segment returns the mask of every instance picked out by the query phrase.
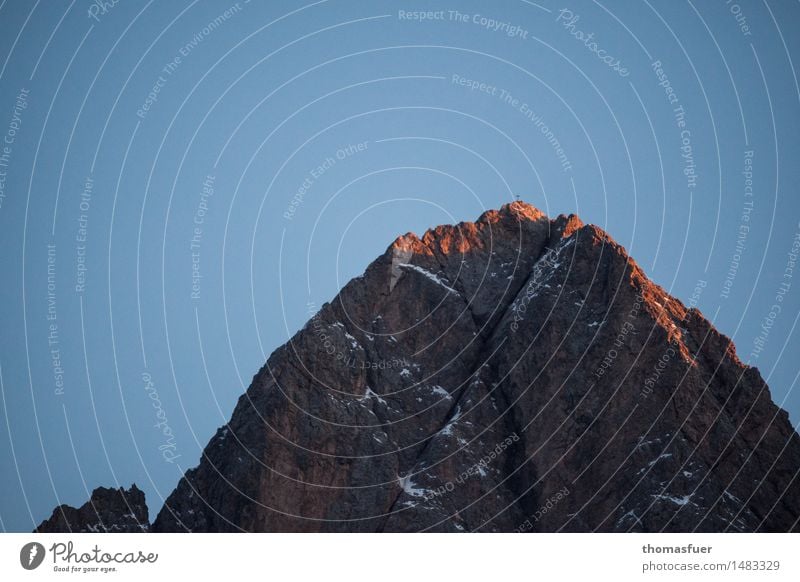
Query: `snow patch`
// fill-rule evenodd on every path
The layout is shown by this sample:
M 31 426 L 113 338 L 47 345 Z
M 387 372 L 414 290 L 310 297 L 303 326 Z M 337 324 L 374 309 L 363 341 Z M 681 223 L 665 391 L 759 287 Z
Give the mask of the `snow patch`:
M 347 332 L 343 333 L 347 339 L 351 341 L 351 347 L 355 349 L 355 348 L 359 347 L 359 345 L 355 337 L 350 334 Z
M 655 438 L 651 440 L 645 441 L 644 436 L 640 436 L 636 445 L 635 450 L 645 447 L 649 445 L 659 443 L 661 442 L 661 438 Z
M 413 497 L 424 497 L 426 493 L 425 489 L 417 487 L 416 485 L 412 480 L 412 475 L 408 475 L 403 477 L 398 476 L 398 482 L 403 491 Z
M 440 386 L 437 385 L 430 387 L 433 394 L 437 395 L 449 400 L 452 400 L 452 397 L 448 391 Z
M 729 499 L 734 502 L 738 504 L 742 503 L 740 499 L 730 493 L 726 490 L 723 494 Z
M 374 398 L 382 404 L 386 405 L 387 403 L 386 401 L 373 391 L 371 389 L 368 385 L 367 387 L 364 396 L 358 399 L 361 403 L 362 402 L 369 399 Z
M 455 414 L 451 418 L 445 427 L 440 430 L 438 434 L 445 436 L 450 436 L 453 432 L 453 427 L 456 422 L 460 419 L 461 415 L 461 410 L 459 405 L 456 410 Z
M 659 494 L 657 495 L 653 495 L 654 499 L 668 501 L 675 504 L 679 506 L 684 506 L 691 502 L 691 498 L 693 494 L 686 495 L 679 497 L 667 494 Z
M 408 263 L 400 263 L 397 267 L 403 268 L 410 269 L 415 271 L 421 274 L 438 285 L 442 286 L 450 292 L 459 295 L 457 291 L 445 283 L 441 278 L 434 274 L 416 265 Z
M 648 466 L 652 466 L 656 464 L 659 460 L 670 458 L 674 455 L 671 453 L 664 453 L 649 463 Z

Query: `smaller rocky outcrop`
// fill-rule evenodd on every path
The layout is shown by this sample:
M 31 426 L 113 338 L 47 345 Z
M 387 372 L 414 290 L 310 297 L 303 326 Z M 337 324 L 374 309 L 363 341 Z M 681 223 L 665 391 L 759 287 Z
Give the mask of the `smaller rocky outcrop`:
M 62 533 L 66 532 L 77 533 L 135 533 L 148 532 L 150 528 L 148 510 L 145 500 L 145 494 L 133 483 L 130 489 L 97 487 L 92 493 L 90 500 L 77 509 L 65 504 L 58 506 L 49 519 L 42 522 L 34 531 L 40 533 Z

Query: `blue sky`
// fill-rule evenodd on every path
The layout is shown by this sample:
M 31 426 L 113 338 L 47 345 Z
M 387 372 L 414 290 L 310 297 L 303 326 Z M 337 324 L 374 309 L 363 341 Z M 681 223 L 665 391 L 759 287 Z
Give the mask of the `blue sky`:
M 796 390 L 800 285 L 787 276 L 800 219 L 798 149 L 800 92 L 792 62 L 800 58 L 796 2 L 724 2 L 442 2 L 120 2 L 103 10 L 91 1 L 32 2 L 9 0 L 0 5 L 0 232 L 4 283 L 0 289 L 1 344 L 0 528 L 10 531 L 29 531 L 59 503 L 81 504 L 95 486 L 138 484 L 147 494 L 152 518 L 185 470 L 197 464 L 201 450 L 268 355 L 306 321 L 309 303 L 321 306 L 401 233 L 474 218 L 518 195 L 552 216 L 572 212 L 604 228 L 627 249 L 653 280 L 686 303 L 701 282 L 698 306 L 768 380 L 774 397 L 799 422 L 800 398 Z

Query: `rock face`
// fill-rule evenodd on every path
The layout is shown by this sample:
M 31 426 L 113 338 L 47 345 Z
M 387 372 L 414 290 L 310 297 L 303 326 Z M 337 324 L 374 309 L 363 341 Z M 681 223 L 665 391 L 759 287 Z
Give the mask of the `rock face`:
M 597 227 L 582 224 L 575 215 L 549 219 L 533 207 L 519 201 L 485 213 L 475 222 L 436 227 L 420 238 L 410 233 L 397 239 L 362 275 L 351 281 L 286 344 L 274 352 L 239 401 L 229 423 L 218 430 L 205 449 L 199 466 L 187 472 L 153 523 L 153 531 L 393 532 L 522 531 L 797 531 L 800 512 L 800 440 L 757 371 L 740 362 L 729 339 L 719 334 L 698 310 L 688 308 L 649 280 L 624 250 Z
M 85 533 L 90 532 L 99 533 L 137 533 L 149 531 L 149 516 L 144 494 L 134 483 L 129 490 L 122 488 L 117 489 L 100 487 L 93 491 L 90 500 L 78 509 L 67 505 L 61 505 L 54 510 L 52 516 L 37 527 L 35 532 L 44 533 Z

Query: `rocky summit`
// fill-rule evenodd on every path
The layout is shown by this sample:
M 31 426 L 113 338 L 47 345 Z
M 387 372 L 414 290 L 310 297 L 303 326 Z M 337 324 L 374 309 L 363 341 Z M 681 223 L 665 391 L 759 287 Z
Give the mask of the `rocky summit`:
M 156 532 L 263 531 L 270 532 L 685 532 L 798 531 L 800 515 L 800 440 L 785 412 L 775 405 L 759 372 L 738 360 L 733 344 L 694 308 L 688 308 L 649 280 L 625 250 L 600 229 L 563 214 L 553 220 L 523 202 L 484 212 L 475 222 L 434 228 L 420 237 L 410 233 L 400 237 L 268 360 L 239 400 L 229 422 L 210 439 L 198 466 L 185 474 L 150 527 Z M 39 529 L 83 530 L 100 520 L 107 531 L 128 514 L 87 515 L 84 508 L 59 511 Z

